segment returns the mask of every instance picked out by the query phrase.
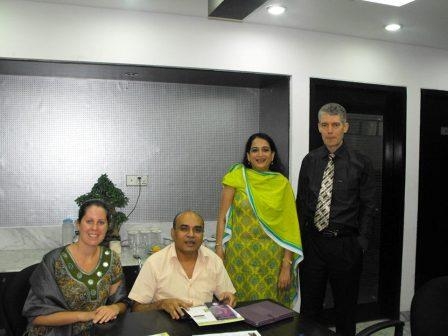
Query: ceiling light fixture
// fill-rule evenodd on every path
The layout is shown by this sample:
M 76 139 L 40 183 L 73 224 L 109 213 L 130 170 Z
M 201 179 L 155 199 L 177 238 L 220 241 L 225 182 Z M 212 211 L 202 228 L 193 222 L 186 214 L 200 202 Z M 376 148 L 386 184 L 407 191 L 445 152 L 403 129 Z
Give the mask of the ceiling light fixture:
M 380 4 L 393 6 L 400 7 L 416 0 L 361 0 L 364 1 L 371 2 Z
M 403 27 L 399 24 L 393 23 L 394 24 L 389 24 L 385 26 L 385 29 L 390 32 L 395 32 L 401 29 Z
M 283 14 L 286 10 L 287 9 L 283 6 L 279 5 L 271 5 L 267 7 L 267 11 L 272 15 L 279 15 Z

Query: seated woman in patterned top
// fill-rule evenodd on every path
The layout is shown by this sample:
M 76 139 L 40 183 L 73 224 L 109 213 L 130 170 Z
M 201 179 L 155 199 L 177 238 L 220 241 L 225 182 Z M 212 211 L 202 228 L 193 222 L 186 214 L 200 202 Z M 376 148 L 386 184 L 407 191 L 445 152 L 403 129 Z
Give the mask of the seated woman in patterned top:
M 37 267 L 30 279 L 31 288 L 24 306 L 23 315 L 28 318 L 29 323 L 26 335 L 34 336 L 47 335 L 88 335 L 92 324 L 107 322 L 116 318 L 119 313 L 126 312 L 126 293 L 122 269 L 119 256 L 108 248 L 99 245 L 104 239 L 110 219 L 110 211 L 106 203 L 100 200 L 89 200 L 80 206 L 77 224 L 79 238 L 76 242 L 49 252 Z

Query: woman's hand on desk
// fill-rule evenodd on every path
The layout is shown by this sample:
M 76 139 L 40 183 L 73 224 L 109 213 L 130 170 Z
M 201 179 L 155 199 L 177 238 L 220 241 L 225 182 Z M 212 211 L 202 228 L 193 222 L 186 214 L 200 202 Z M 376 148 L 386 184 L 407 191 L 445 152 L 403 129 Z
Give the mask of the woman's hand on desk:
M 94 311 L 94 316 L 92 320 L 93 323 L 100 323 L 98 324 L 106 323 L 112 320 L 116 319 L 116 318 L 120 311 L 120 309 L 117 304 L 111 304 L 113 305 L 101 306 Z

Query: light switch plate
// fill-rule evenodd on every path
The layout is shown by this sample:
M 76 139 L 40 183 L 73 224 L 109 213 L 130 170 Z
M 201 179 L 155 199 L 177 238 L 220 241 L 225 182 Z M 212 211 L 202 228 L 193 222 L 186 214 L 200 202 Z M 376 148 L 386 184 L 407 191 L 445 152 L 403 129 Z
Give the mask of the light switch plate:
M 126 175 L 126 185 L 129 186 L 139 186 L 139 185 L 143 186 L 147 186 L 148 184 L 148 179 L 149 181 L 148 175 Z

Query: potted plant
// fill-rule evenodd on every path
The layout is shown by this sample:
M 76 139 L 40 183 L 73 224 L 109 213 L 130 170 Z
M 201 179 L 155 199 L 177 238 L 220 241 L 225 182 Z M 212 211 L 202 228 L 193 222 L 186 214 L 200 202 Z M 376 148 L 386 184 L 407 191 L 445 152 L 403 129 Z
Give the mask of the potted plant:
M 90 199 L 100 199 L 104 201 L 110 206 L 111 218 L 106 236 L 103 242 L 103 245 L 107 245 L 110 241 L 120 241 L 120 228 L 123 223 L 128 220 L 127 216 L 122 212 L 116 210 L 116 208 L 122 208 L 126 206 L 129 200 L 125 195 L 122 190 L 116 187 L 112 181 L 108 178 L 107 174 L 104 174 L 99 177 L 97 181 L 89 192 L 76 198 L 75 201 L 79 206 L 86 201 Z

